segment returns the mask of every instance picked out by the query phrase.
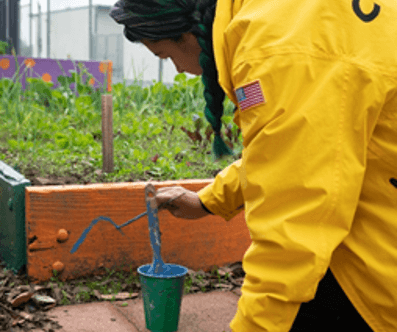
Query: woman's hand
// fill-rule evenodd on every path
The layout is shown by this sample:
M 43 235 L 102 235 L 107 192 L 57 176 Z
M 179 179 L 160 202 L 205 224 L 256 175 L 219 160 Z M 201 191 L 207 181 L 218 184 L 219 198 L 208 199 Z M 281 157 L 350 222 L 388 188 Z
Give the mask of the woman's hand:
M 201 204 L 197 193 L 186 189 L 180 186 L 174 186 L 172 187 L 166 187 L 158 189 L 156 193 L 156 201 L 157 205 L 161 210 L 160 204 L 163 204 L 163 208 L 167 209 L 171 214 L 178 218 L 191 219 L 196 219 L 201 218 L 209 214 L 208 212 L 204 210 Z M 172 202 L 167 203 L 167 202 L 172 199 Z

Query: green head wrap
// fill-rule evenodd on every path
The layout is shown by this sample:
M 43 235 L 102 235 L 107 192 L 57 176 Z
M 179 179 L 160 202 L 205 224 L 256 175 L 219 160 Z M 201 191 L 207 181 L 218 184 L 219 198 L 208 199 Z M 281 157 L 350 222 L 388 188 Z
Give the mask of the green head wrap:
M 202 49 L 200 56 L 200 65 L 203 69 L 202 80 L 204 84 L 204 97 L 206 101 L 205 114 L 206 118 L 213 128 L 215 135 L 213 145 L 213 151 L 215 159 L 218 159 L 225 155 L 233 155 L 233 153 L 225 143 L 221 137 L 221 128 L 222 124 L 221 119 L 223 115 L 223 102 L 225 98 L 225 94 L 218 82 L 218 75 L 214 58 L 212 40 L 212 28 L 215 12 L 216 0 L 120 0 L 114 6 L 110 15 L 117 23 L 125 25 L 124 32 L 125 37 L 132 42 L 136 42 L 143 39 L 156 40 L 179 37 L 184 33 L 191 32 L 195 35 Z

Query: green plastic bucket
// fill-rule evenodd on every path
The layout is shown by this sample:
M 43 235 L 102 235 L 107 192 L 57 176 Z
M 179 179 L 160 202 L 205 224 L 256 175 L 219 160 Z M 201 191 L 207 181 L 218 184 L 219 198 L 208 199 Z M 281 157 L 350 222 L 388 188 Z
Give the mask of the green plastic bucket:
M 179 318 L 183 292 L 184 280 L 188 270 L 187 268 L 179 265 L 171 264 L 164 264 L 166 271 L 162 274 L 147 274 L 151 264 L 139 266 L 138 271 L 141 284 L 144 308 L 146 324 L 146 328 L 153 332 L 173 332 L 178 330 Z

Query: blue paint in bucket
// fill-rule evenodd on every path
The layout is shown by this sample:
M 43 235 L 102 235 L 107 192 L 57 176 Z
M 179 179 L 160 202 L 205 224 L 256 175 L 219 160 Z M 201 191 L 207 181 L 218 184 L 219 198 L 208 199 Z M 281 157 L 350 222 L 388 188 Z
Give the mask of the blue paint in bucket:
M 139 267 L 138 269 L 138 273 L 147 277 L 162 278 L 177 278 L 183 276 L 188 273 L 188 269 L 185 267 L 180 265 L 172 264 L 165 263 L 163 266 L 166 270 L 161 273 L 154 273 L 150 271 L 152 266 L 151 264 L 144 265 Z

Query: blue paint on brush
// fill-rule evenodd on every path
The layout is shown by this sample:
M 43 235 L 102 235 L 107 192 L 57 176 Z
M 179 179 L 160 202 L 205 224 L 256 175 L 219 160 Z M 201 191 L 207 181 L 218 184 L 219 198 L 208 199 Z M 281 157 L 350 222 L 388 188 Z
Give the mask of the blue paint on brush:
M 153 251 L 153 260 L 152 264 L 147 272 L 150 275 L 157 275 L 166 274 L 170 268 L 164 264 L 161 255 L 161 235 L 159 227 L 159 221 L 157 212 L 158 212 L 156 208 L 152 208 L 150 203 L 150 199 L 146 199 L 147 211 L 149 226 L 150 240 Z

